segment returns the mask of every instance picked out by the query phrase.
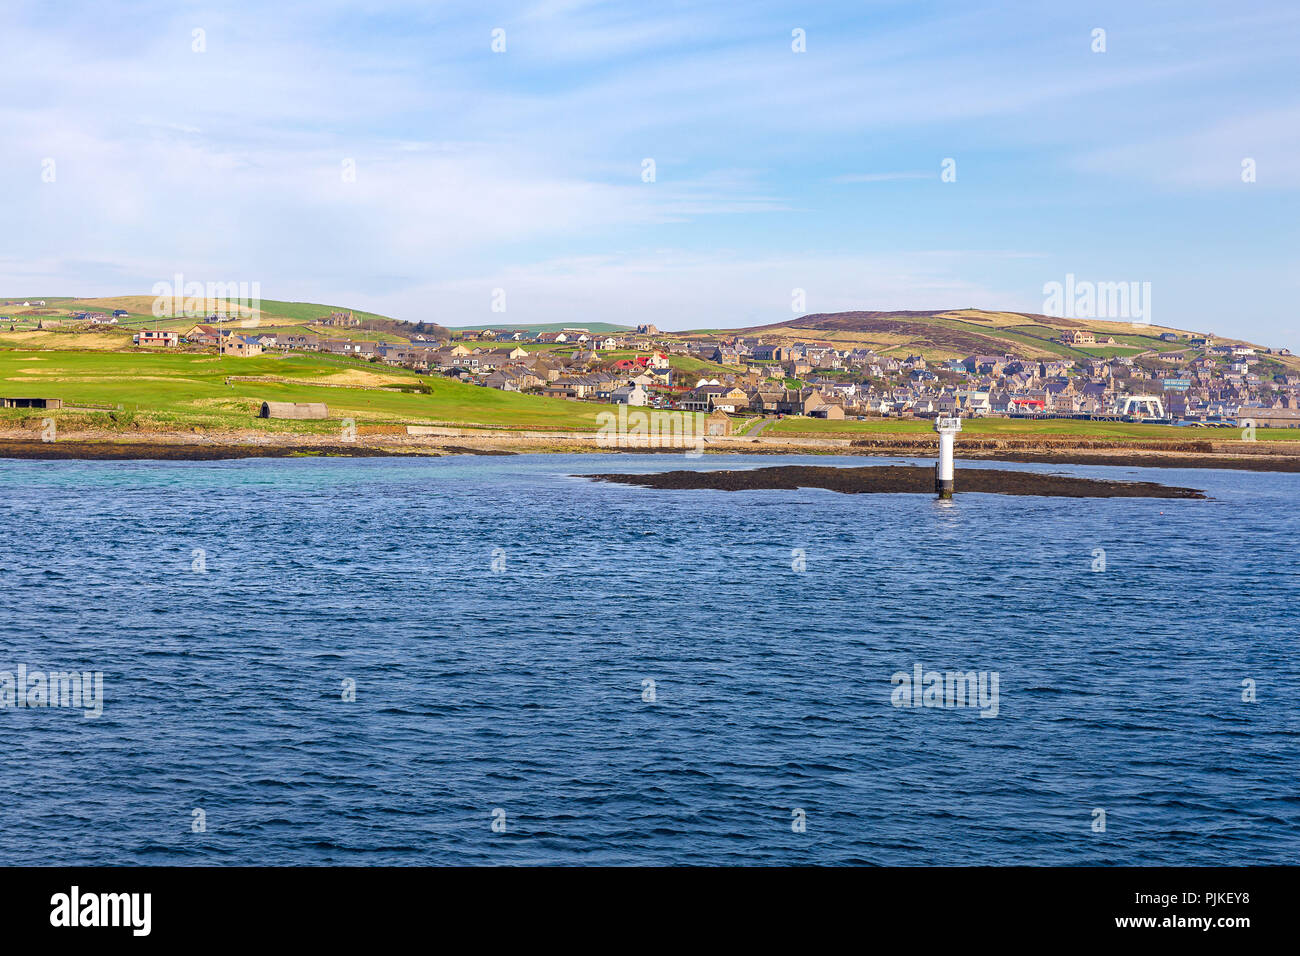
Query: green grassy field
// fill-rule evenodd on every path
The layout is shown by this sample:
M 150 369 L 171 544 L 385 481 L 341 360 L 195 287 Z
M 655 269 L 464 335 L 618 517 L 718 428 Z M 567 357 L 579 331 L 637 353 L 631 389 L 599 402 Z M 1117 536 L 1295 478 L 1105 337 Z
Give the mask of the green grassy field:
M 0 350 L 0 395 L 62 398 L 66 404 L 112 405 L 112 410 L 90 412 L 66 409 L 51 413 L 22 409 L 0 409 L 0 421 L 24 421 L 51 415 L 96 425 L 161 430 L 196 426 L 217 429 L 256 427 L 274 431 L 337 431 L 339 418 L 352 417 L 359 424 L 435 424 L 495 426 L 557 430 L 594 430 L 600 406 L 500 391 L 339 357 L 307 353 L 272 354 L 250 359 L 225 358 L 206 353 L 51 351 Z M 326 402 L 332 421 L 292 422 L 256 420 L 255 413 L 263 400 Z M 374 390 L 379 385 L 419 386 L 422 382 L 431 393 Z M 267 376 L 288 381 L 226 383 L 227 376 Z M 330 387 L 329 381 L 351 387 Z
M 333 306 L 314 303 L 294 302 L 275 300 L 260 300 L 260 305 L 263 321 L 286 319 L 291 321 L 304 323 L 316 319 L 322 318 L 333 312 L 350 312 L 357 318 L 362 320 L 381 319 L 391 319 L 387 316 L 340 306 Z
M 1014 343 L 1054 353 L 1066 358 L 1106 358 L 1137 355 L 1144 351 L 1171 351 L 1180 348 L 1176 343 L 1166 343 L 1154 335 L 1110 333 L 1102 333 L 1099 338 L 1109 334 L 1116 340 L 1117 345 L 1069 346 L 1053 340 L 1062 333 L 1047 326 L 1035 325 L 1006 326 L 988 329 L 969 321 L 936 318 L 933 322 L 950 328 L 977 331 L 1009 340 Z

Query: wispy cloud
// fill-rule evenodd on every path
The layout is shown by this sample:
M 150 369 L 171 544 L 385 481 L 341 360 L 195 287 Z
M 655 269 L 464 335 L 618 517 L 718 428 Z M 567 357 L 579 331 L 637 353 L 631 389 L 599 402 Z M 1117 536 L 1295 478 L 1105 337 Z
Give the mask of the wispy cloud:
M 849 174 L 832 177 L 831 182 L 845 184 L 887 182 L 921 179 L 935 179 L 937 174 L 917 171 L 905 171 L 903 172 L 888 172 Z

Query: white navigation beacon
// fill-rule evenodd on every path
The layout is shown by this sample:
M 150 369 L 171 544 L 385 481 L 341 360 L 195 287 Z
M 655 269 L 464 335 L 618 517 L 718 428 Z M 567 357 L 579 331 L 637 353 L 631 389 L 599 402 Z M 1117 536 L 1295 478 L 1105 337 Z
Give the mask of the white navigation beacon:
M 940 455 L 935 470 L 935 484 L 938 497 L 946 499 L 951 498 L 954 490 L 954 437 L 961 429 L 961 419 L 957 417 L 937 417 L 933 427 L 940 437 Z

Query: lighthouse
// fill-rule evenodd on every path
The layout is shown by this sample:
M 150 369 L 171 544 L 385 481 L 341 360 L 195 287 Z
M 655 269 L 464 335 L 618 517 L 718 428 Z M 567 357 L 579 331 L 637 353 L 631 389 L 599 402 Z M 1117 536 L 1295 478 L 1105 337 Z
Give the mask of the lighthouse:
M 935 468 L 935 484 L 937 496 L 942 499 L 951 499 L 954 488 L 954 467 L 953 460 L 955 435 L 962 430 L 960 417 L 937 417 L 933 427 L 940 437 L 940 451 L 939 460 Z

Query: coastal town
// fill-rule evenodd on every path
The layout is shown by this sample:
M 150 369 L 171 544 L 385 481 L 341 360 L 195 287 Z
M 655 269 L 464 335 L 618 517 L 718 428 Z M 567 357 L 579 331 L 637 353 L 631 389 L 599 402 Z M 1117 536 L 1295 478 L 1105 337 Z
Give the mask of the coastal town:
M 755 419 L 796 418 L 819 430 L 849 429 L 853 422 L 936 418 L 1104 421 L 1203 427 L 1300 428 L 1300 361 L 1291 352 L 1206 333 L 1156 327 L 1121 328 L 1115 323 L 1050 322 L 1049 317 L 965 310 L 945 313 L 835 313 L 746 330 L 664 332 L 652 324 L 447 328 L 432 322 L 410 322 L 330 307 L 277 305 L 297 313 L 293 321 L 219 307 L 158 317 L 130 299 L 104 300 L 98 309 L 66 301 L 31 299 L 0 302 L 0 330 L 16 336 L 10 346 L 213 355 L 234 361 L 311 355 L 380 372 L 386 368 L 512 394 L 568 400 L 580 407 L 620 405 L 709 415 L 711 434 L 747 433 Z M 469 410 L 485 404 L 472 387 L 460 393 Z
M 1158 333 L 1161 348 L 1103 358 L 1032 358 L 1008 352 L 929 360 L 920 354 L 890 355 L 866 347 L 842 347 L 823 341 L 745 333 L 706 335 L 661 332 L 652 324 L 613 334 L 577 327 L 547 331 L 501 328 L 409 333 L 404 342 L 385 342 L 359 336 L 363 322 L 348 313 L 331 313 L 314 323 L 320 332 L 253 331 L 223 323 L 219 314 L 183 330 L 138 330 L 131 339 L 138 348 L 206 348 L 234 358 L 249 358 L 280 349 L 327 353 L 454 378 L 486 388 L 572 400 L 741 416 L 803 416 L 816 419 L 978 417 L 1100 419 L 1206 426 L 1254 423 L 1261 427 L 1300 427 L 1300 377 L 1289 352 L 1219 341 L 1211 334 Z M 1081 348 L 1117 343 L 1079 328 L 1061 333 L 1060 345 Z M 73 320 L 101 326 L 119 318 L 109 314 L 81 314 Z

